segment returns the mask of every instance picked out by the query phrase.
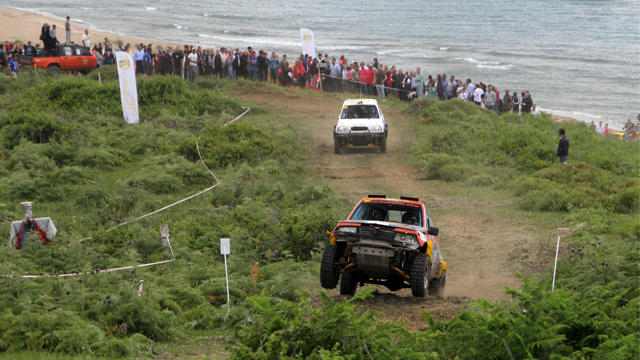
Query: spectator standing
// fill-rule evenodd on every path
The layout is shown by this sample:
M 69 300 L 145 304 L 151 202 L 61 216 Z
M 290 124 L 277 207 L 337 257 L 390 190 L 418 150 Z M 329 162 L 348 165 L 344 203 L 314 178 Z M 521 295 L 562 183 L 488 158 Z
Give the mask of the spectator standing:
M 28 40 L 27 45 L 24 50 L 24 54 L 28 56 L 37 56 L 37 52 L 36 48 L 32 45 L 31 41 L 29 41 Z
M 288 77 L 289 69 L 289 63 L 288 63 L 286 54 L 284 54 L 281 62 L 280 63 L 280 67 L 281 73 L 280 75 L 281 85 L 284 86 L 288 85 L 289 81 L 290 81 L 290 77 Z
M 91 49 L 91 39 L 89 35 L 89 30 L 87 29 L 85 29 L 84 34 L 82 37 L 82 42 L 83 46 L 87 48 L 87 49 Z
M 339 91 L 340 86 L 339 80 L 340 82 L 341 76 L 341 69 L 339 64 L 336 64 L 336 59 L 332 58 L 331 64 L 329 66 L 331 81 L 329 88 L 333 91 Z
M 520 100 L 516 91 L 514 91 L 514 93 L 511 99 L 512 106 L 511 109 L 512 112 L 519 113 L 520 101 Z
M 525 94 L 522 100 L 521 111 L 523 113 L 531 113 L 531 109 L 533 105 L 533 102 L 530 93 L 527 91 L 525 91 Z
M 219 78 L 223 78 L 223 56 L 220 51 L 221 50 L 216 50 L 216 52 L 213 59 L 213 71 L 215 75 Z
M 165 73 L 165 54 L 162 48 L 158 46 L 158 51 L 155 58 L 155 74 L 162 75 L 166 74 Z
M 505 89 L 505 93 L 503 98 L 502 111 L 504 113 L 509 112 L 511 109 L 511 96 L 509 93 L 509 89 Z
M 171 47 L 169 47 L 165 50 L 164 55 L 164 74 L 167 75 L 171 75 L 173 72 L 173 65 L 172 58 L 173 52 Z
M 473 96 L 475 88 L 475 86 L 472 82 L 471 79 L 468 78 L 466 81 L 467 88 L 466 93 L 467 97 L 467 101 L 474 101 Z
M 144 71 L 143 73 L 145 77 L 148 75 L 152 75 L 153 65 L 153 63 L 151 57 L 152 50 L 151 46 L 147 46 L 149 47 L 144 48 L 143 59 L 143 67 Z
M 560 128 L 559 131 L 560 140 L 557 149 L 557 157 L 558 157 L 561 164 L 567 164 L 568 157 L 569 153 L 569 141 L 565 134 L 565 128 Z
M 191 52 L 188 56 L 188 78 L 190 82 L 195 82 L 198 76 L 198 56 L 196 52 L 196 48 L 193 48 Z
M 476 84 L 473 96 L 474 102 L 476 105 L 480 106 L 482 102 L 484 94 L 484 90 L 477 84 Z
M 609 130 L 608 123 L 605 123 L 605 124 L 602 135 L 603 135 L 603 137 L 607 138 L 609 134 Z
M 268 60 L 266 52 L 262 50 L 259 51 L 258 62 L 258 77 L 259 81 L 264 82 L 266 82 L 268 78 L 268 74 L 269 70 L 268 65 Z
M 424 76 L 421 72 L 421 68 L 419 66 L 416 70 L 416 75 L 414 78 L 415 88 L 416 86 L 417 97 L 421 97 L 423 96 L 424 88 Z
M 9 59 L 9 65 L 10 73 L 12 78 L 17 79 L 18 67 L 16 61 L 14 60 L 14 56 L 10 56 Z
M 446 89 L 446 97 L 447 99 L 451 99 L 456 98 L 457 90 L 457 82 L 455 81 L 455 77 L 451 74 L 449 83 Z
M 258 58 L 255 53 L 256 52 L 252 52 L 248 57 L 248 70 L 250 79 L 252 82 L 256 82 L 258 78 Z
M 71 33 L 70 18 L 68 15 L 66 18 L 65 27 L 65 31 L 66 37 L 65 42 L 67 43 L 71 43 Z
M 278 78 L 277 74 L 280 67 L 280 62 L 275 52 L 272 52 L 271 57 L 268 61 L 268 66 L 270 79 L 275 85 L 277 82 L 277 78 Z
M 377 92 L 378 96 L 384 98 L 385 96 L 385 83 L 387 79 L 386 73 L 383 69 L 383 65 L 379 65 L 376 74 L 376 84 Z
M 596 133 L 603 135 L 604 133 L 604 128 L 603 123 L 601 120 L 598 125 L 595 128 Z
M 496 94 L 493 90 L 493 89 L 492 85 L 488 85 L 487 94 L 486 92 L 484 100 L 485 106 L 486 108 L 493 111 L 496 111 L 495 106 L 496 98 L 497 98 Z
M 531 112 L 532 115 L 538 115 L 540 114 L 538 108 L 537 110 L 536 104 L 533 104 Z
M 179 46 L 178 46 L 172 54 L 171 59 L 172 57 L 173 73 L 175 75 L 181 77 L 183 77 L 182 70 L 182 61 L 184 56 Z
M 133 58 L 135 63 L 135 69 L 137 74 L 143 74 L 144 72 L 143 66 L 144 54 L 144 50 L 142 49 L 142 45 L 136 45 L 137 49 L 134 54 Z
M 225 65 L 227 69 L 227 77 L 230 79 L 235 79 L 235 72 L 233 64 L 234 64 L 234 54 L 230 51 L 232 50 L 228 50 L 227 53 L 227 57 L 225 61 Z

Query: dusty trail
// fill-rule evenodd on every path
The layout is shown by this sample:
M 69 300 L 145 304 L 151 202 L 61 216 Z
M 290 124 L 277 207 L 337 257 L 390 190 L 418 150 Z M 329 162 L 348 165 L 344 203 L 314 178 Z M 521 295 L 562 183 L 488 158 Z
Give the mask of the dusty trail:
M 313 166 L 337 191 L 355 202 L 372 193 L 398 197 L 402 195 L 418 197 L 427 204 L 436 224 L 440 229 L 441 250 L 449 266 L 445 299 L 429 297 L 422 299 L 412 299 L 409 288 L 393 293 L 380 286 L 374 299 L 367 306 L 382 312 L 382 318 L 409 320 L 409 328 L 418 329 L 426 325 L 419 315 L 427 309 L 437 318 L 450 318 L 460 310 L 462 298 L 484 298 L 492 301 L 506 299 L 504 292 L 505 286 L 518 287 L 519 281 L 513 271 L 522 268 L 530 255 L 528 250 L 539 240 L 524 230 L 519 221 L 494 214 L 494 210 L 505 204 L 498 202 L 477 202 L 462 195 L 457 196 L 445 195 L 437 190 L 443 186 L 437 182 L 421 180 L 420 175 L 410 162 L 410 148 L 419 141 L 414 135 L 415 121 L 397 108 L 380 103 L 389 127 L 387 155 L 378 154 L 378 149 L 355 147 L 343 149 L 340 155 L 334 155 L 332 131 L 344 98 L 338 96 L 318 98 L 297 94 L 238 94 L 243 98 L 263 105 L 280 114 L 292 114 L 298 127 L 312 135 L 311 146 Z

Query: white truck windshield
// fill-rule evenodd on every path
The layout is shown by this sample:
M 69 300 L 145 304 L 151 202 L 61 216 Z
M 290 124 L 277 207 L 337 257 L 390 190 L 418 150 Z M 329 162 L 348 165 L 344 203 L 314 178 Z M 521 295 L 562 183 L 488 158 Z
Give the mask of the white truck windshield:
M 379 118 L 379 114 L 376 105 L 349 105 L 344 107 L 341 114 L 340 119 L 348 119 L 371 118 Z

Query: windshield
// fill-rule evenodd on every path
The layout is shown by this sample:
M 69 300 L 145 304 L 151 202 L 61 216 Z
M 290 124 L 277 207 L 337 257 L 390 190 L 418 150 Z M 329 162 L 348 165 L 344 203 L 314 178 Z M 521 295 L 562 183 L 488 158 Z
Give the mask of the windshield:
M 408 224 L 422 226 L 423 222 L 422 215 L 419 205 L 415 205 L 403 203 L 392 202 L 362 202 L 354 212 L 350 220 L 367 220 L 384 221 Z
M 349 106 L 344 106 L 340 118 L 343 119 L 347 119 L 370 118 L 379 118 L 377 107 L 374 105 L 347 105 Z

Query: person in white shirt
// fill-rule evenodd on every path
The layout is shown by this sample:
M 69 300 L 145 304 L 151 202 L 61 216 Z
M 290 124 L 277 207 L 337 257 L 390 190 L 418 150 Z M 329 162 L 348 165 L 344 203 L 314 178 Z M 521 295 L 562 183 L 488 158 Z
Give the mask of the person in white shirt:
M 537 105 L 533 104 L 531 114 L 534 115 L 540 115 L 539 111 L 536 106 Z
M 602 123 L 604 122 L 600 121 L 598 125 L 596 127 L 596 133 L 601 134 L 601 135 L 605 133 L 604 132 L 605 129 Z
M 89 34 L 89 30 L 85 28 L 85 32 L 83 36 L 82 35 L 82 40 L 83 46 L 84 46 L 90 50 L 91 48 L 91 40 Z
M 480 106 L 482 102 L 482 95 L 484 95 L 484 91 L 480 86 L 476 85 L 475 88 L 473 95 L 474 95 L 474 101 L 476 104 L 476 105 Z
M 196 48 L 193 48 L 191 53 L 188 56 L 189 63 L 188 72 L 188 78 L 190 82 L 194 82 L 195 80 L 198 76 L 198 56 L 196 52 Z

